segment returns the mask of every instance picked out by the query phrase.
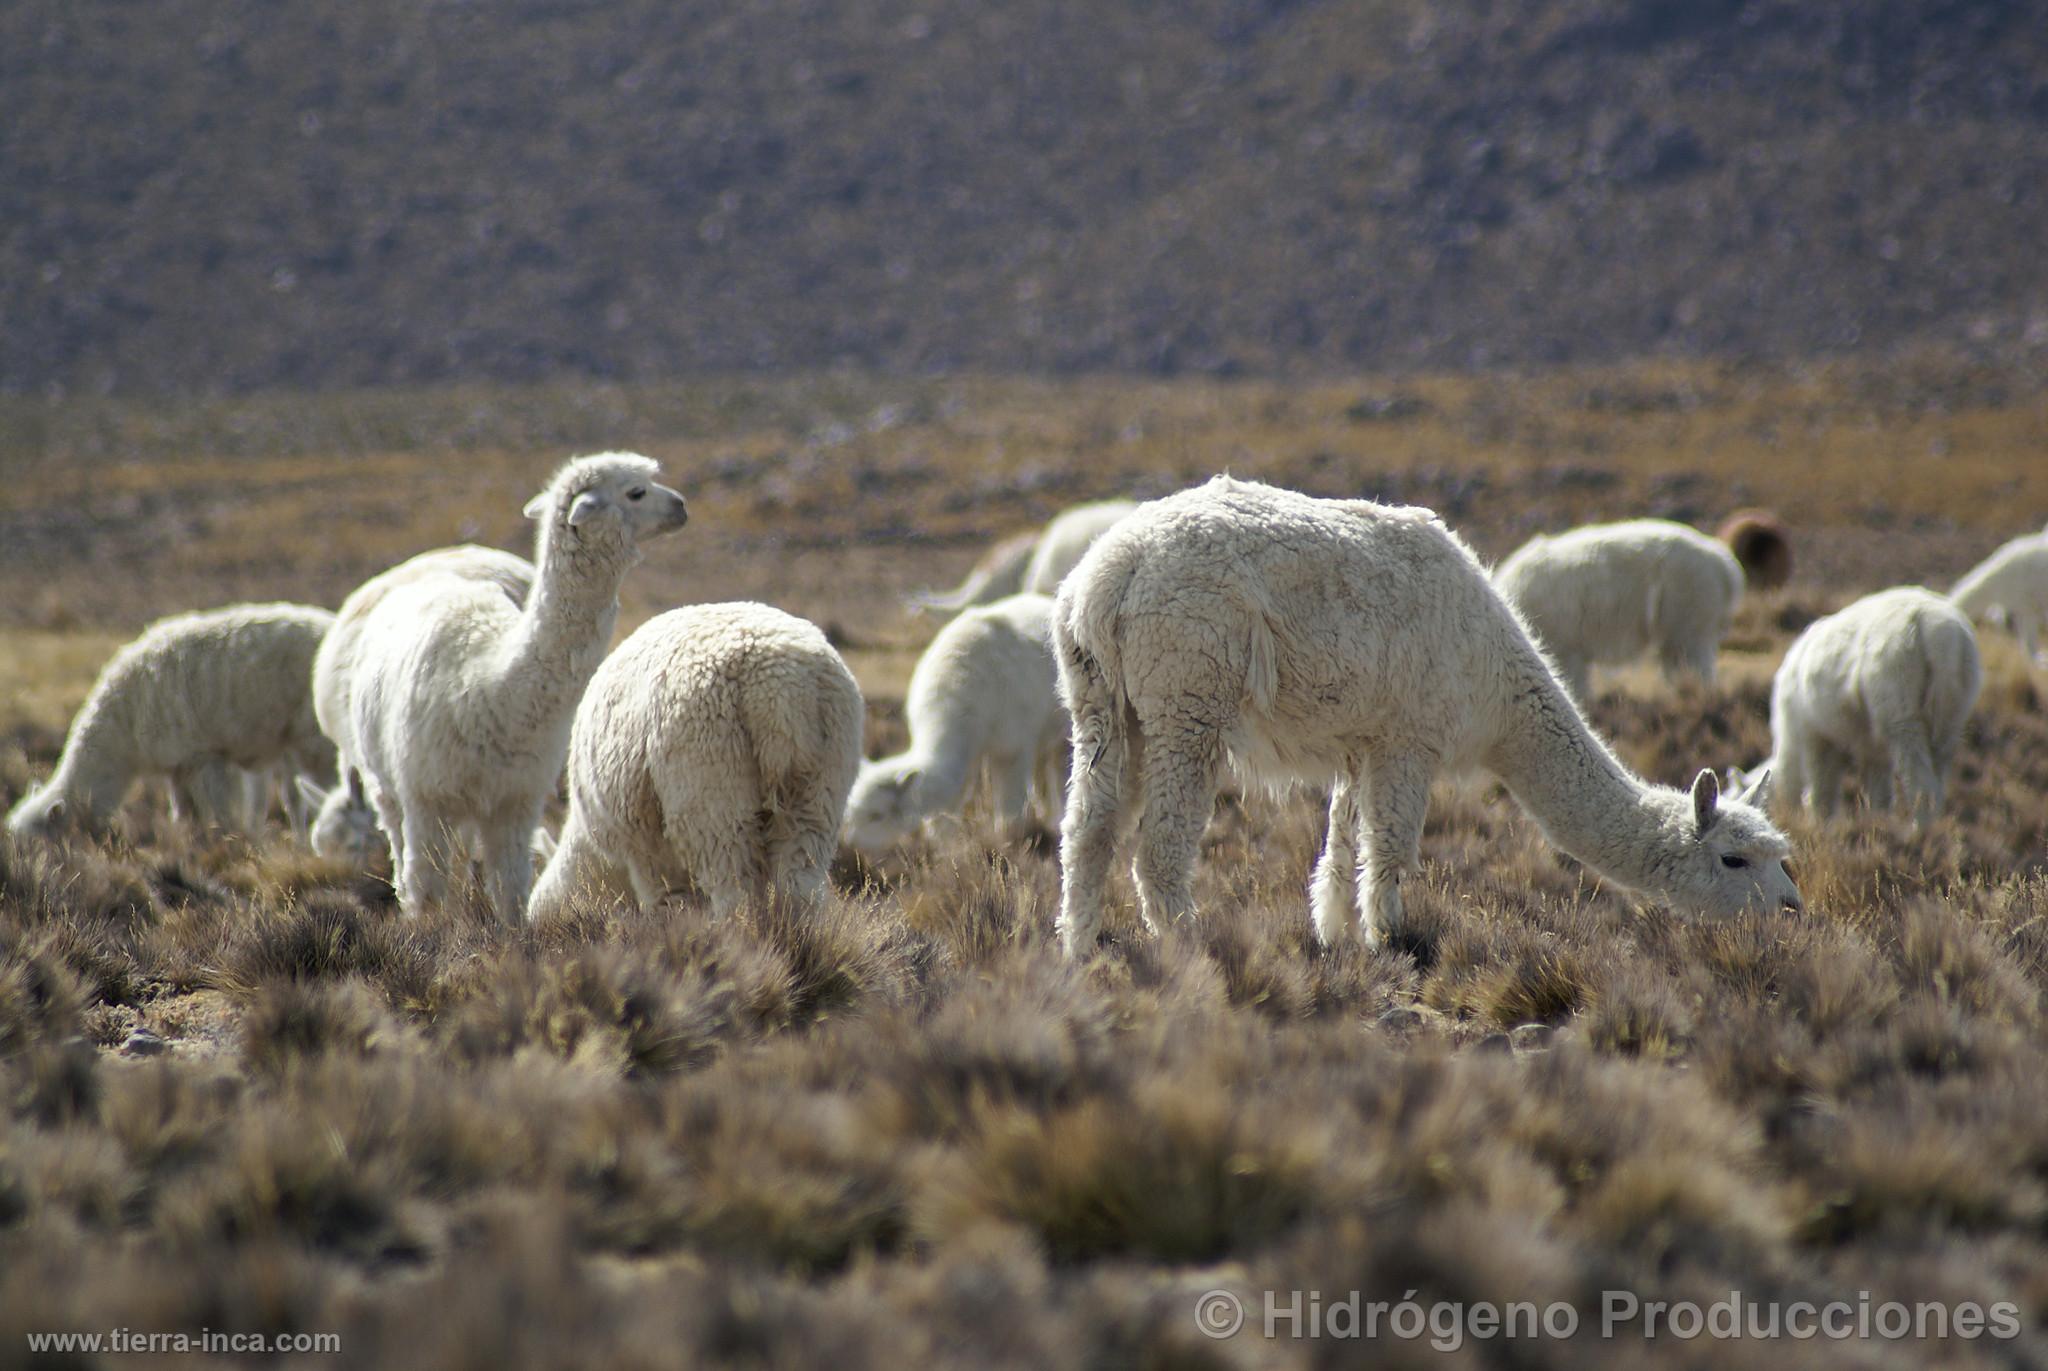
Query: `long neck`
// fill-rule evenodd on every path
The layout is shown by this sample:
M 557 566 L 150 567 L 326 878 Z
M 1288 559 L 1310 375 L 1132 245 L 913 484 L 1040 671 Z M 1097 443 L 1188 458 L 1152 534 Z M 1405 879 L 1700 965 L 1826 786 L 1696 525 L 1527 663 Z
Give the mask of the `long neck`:
M 1995 563 L 1987 563 L 1974 569 L 1956 584 L 1949 597 L 1966 615 L 1981 615 L 1989 606 L 1989 599 L 1995 588 L 2001 567 Z
M 537 576 L 516 628 L 504 644 L 499 662 L 501 701 L 510 708 L 517 694 L 522 713 L 545 715 L 577 700 L 608 647 L 616 621 L 618 587 L 634 554 L 575 547 L 544 528 L 537 551 Z
M 915 799 L 916 806 L 920 812 L 928 813 L 955 806 L 966 790 L 970 777 L 968 750 L 963 742 L 947 736 L 936 746 L 926 739 L 916 739 L 901 760 L 906 770 L 916 768 L 919 773 Z
M 1658 868 L 1672 851 L 1686 800 L 1676 792 L 1650 785 L 1630 772 L 1595 733 L 1532 647 L 1508 674 L 1513 690 L 1500 734 L 1485 761 L 1538 822 L 1552 843 L 1620 885 L 1639 891 L 1656 891 L 1669 883 Z

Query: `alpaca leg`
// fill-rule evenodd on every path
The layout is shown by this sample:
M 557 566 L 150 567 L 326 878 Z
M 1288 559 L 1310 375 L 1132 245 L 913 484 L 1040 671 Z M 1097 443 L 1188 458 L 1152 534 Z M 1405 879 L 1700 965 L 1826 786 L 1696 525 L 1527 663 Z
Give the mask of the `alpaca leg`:
M 1221 744 L 1215 728 L 1191 719 L 1176 719 L 1148 732 L 1144 772 L 1142 812 L 1134 870 L 1143 920 L 1156 936 L 1170 936 L 1178 921 L 1193 911 L 1192 880 L 1202 835 L 1213 808 Z
M 1365 850 L 1363 928 L 1366 946 L 1374 948 L 1401 929 L 1404 912 L 1401 884 L 1418 873 L 1421 837 L 1432 776 L 1436 768 L 1430 758 L 1411 754 L 1375 759 L 1364 774 L 1359 839 Z
M 991 823 L 999 835 L 1010 837 L 1018 831 L 1026 814 L 1035 760 L 1029 752 L 1021 751 L 1007 757 L 992 759 L 991 772 Z
M 1912 812 L 1916 825 L 1923 827 L 1933 821 L 1940 808 L 1941 784 L 1934 766 L 1931 747 L 1924 728 L 1915 725 L 1897 728 L 1887 736 L 1890 753 L 1890 767 L 1899 791 L 1899 797 Z
M 401 908 L 406 914 L 416 917 L 429 908 L 443 904 L 447 898 L 449 873 L 456 854 L 449 833 L 439 822 L 424 818 L 420 809 L 415 806 L 405 809 L 399 825 L 402 835 L 403 853 L 396 875 Z
M 1111 722 L 1099 715 L 1093 728 L 1075 728 L 1066 807 L 1061 826 L 1061 908 L 1056 927 L 1066 957 L 1075 958 L 1093 950 L 1100 927 L 1109 871 L 1117 847 L 1140 815 L 1145 739 L 1134 718 Z
M 403 868 L 405 853 L 404 828 L 401 809 L 391 792 L 375 784 L 364 773 L 355 773 L 361 782 L 364 796 L 376 818 L 378 827 L 383 831 L 389 851 L 394 884 L 398 881 L 398 874 Z
M 1848 768 L 1848 757 L 1832 744 L 1822 741 L 1815 744 L 1812 750 L 1810 802 L 1816 813 L 1823 818 L 1832 817 L 1837 810 L 1840 801 L 1842 784 Z
M 1774 748 L 1771 764 L 1773 772 L 1770 793 L 1791 808 L 1803 808 L 1810 804 L 1809 785 L 1810 773 L 1808 750 L 1804 745 L 1795 743 Z
M 496 816 L 481 827 L 479 847 L 487 899 L 500 922 L 513 927 L 523 923 L 533 879 L 532 833 L 540 818 L 538 810 L 522 807 L 517 813 Z
M 1334 946 L 1353 930 L 1359 908 L 1358 895 L 1359 855 L 1358 843 L 1359 811 L 1356 786 L 1349 777 L 1339 777 L 1331 789 L 1325 845 L 1314 871 L 1311 892 L 1312 921 L 1317 941 L 1326 948 Z
M 801 913 L 812 911 L 822 904 L 829 886 L 830 867 L 837 850 L 838 823 L 830 796 L 814 787 L 782 797 L 768 842 L 767 861 L 768 877 L 775 891 Z
M 1716 676 L 1719 629 L 1713 635 L 1695 640 L 1683 639 L 1665 643 L 1662 653 L 1662 668 L 1667 679 L 1688 674 L 1711 686 Z
M 172 810 L 175 817 L 201 828 L 211 827 L 229 831 L 247 831 L 238 821 L 237 800 L 239 789 L 235 772 L 219 759 L 199 759 L 176 768 L 171 775 Z

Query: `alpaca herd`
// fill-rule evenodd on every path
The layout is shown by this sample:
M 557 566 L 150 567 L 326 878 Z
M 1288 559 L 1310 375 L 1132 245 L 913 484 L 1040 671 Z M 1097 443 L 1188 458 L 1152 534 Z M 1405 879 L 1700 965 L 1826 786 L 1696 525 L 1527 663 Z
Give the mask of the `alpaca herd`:
M 1803 909 L 1767 800 L 1832 815 L 1850 778 L 1870 802 L 1934 821 L 1983 677 L 1972 619 L 2006 622 L 2036 663 L 2048 621 L 2048 531 L 2013 540 L 1943 595 L 1911 586 L 1877 593 L 1807 626 L 1772 682 L 1770 757 L 1753 770 L 1702 768 L 1686 790 L 1646 782 L 1621 762 L 1585 719 L 1591 668 L 1653 653 L 1667 671 L 1712 681 L 1718 645 L 1744 589 L 1783 583 L 1792 561 L 1785 528 L 1764 511 L 1741 511 L 1714 538 L 1672 521 L 1640 519 L 1534 538 L 1491 570 L 1428 509 L 1322 498 L 1225 476 L 1157 501 L 1085 504 L 995 547 L 956 590 L 913 597 L 913 607 L 952 614 L 916 663 L 904 702 L 910 745 L 896 756 L 862 760 L 863 694 L 818 627 L 760 603 L 700 605 L 659 614 L 612 648 L 621 583 L 648 543 L 686 525 L 686 503 L 645 456 L 607 452 L 567 462 L 525 509 L 537 526 L 534 561 L 475 545 L 427 551 L 364 582 L 335 613 L 295 604 L 244 605 L 161 620 L 111 659 L 74 720 L 55 771 L 7 816 L 15 839 L 103 829 L 135 780 L 164 776 L 181 821 L 248 833 L 280 781 L 288 819 L 322 857 L 359 864 L 381 845 L 404 914 L 442 904 L 474 860 L 489 908 L 507 923 L 554 916 L 580 902 L 645 907 L 694 885 L 720 918 L 752 905 L 815 909 L 840 845 L 875 858 L 964 806 L 982 776 L 999 836 L 1020 837 L 1032 809 L 1060 830 L 1062 948 L 1076 958 L 1095 948 L 1116 851 L 1127 843 L 1142 919 L 1164 937 L 1191 911 L 1198 846 L 1226 771 L 1245 783 L 1325 791 L 1329 821 L 1307 897 L 1315 937 L 1378 944 L 1400 932 L 1433 778 L 1472 766 L 1495 775 L 1553 844 L 1617 886 L 1691 915 Z M 567 777 L 559 841 L 543 817 Z

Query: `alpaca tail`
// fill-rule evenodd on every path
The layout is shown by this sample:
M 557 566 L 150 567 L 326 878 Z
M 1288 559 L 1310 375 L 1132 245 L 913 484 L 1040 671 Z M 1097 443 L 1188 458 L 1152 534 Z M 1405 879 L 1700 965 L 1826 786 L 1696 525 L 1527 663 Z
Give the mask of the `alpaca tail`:
M 1063 583 L 1052 613 L 1053 642 L 1062 693 L 1071 720 L 1073 753 L 1077 768 L 1093 767 L 1111 748 L 1122 746 L 1130 704 L 1121 655 L 1122 610 L 1136 572 L 1135 558 L 1091 554 Z

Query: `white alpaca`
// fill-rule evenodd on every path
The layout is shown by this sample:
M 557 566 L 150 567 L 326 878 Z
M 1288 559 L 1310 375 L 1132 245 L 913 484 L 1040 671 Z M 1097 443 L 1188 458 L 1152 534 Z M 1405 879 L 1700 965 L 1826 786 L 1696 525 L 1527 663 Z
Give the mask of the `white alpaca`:
M 1558 535 L 1533 537 L 1498 566 L 1492 581 L 1546 648 L 1576 698 L 1586 700 L 1590 665 L 1631 660 L 1654 647 L 1667 674 L 1686 670 L 1712 682 L 1718 644 L 1745 583 L 1740 565 L 1724 543 L 1685 525 L 1655 518 L 1577 528 Z
M 1111 500 L 1074 505 L 1056 516 L 1041 529 L 1006 537 L 978 562 L 960 586 L 949 592 L 920 594 L 910 597 L 914 607 L 948 612 L 987 603 L 1018 593 L 1055 594 L 1061 581 L 1096 539 L 1138 506 L 1130 500 Z
M 309 686 L 310 663 L 335 617 L 324 609 L 288 603 L 240 605 L 162 619 L 113 655 L 71 725 L 64 751 L 50 779 L 24 796 L 8 817 L 8 828 L 18 836 L 45 834 L 66 823 L 99 828 L 140 777 L 160 774 L 169 777 L 174 814 L 240 831 L 251 822 L 250 802 L 260 791 L 234 770 L 267 771 L 279 765 L 306 772 L 331 766 L 332 749 L 316 725 Z
M 344 600 L 332 628 L 314 658 L 312 673 L 313 702 L 320 727 L 335 745 L 337 782 L 328 789 L 303 776 L 297 779 L 298 794 L 314 811 L 309 840 L 316 853 L 334 859 L 362 860 L 376 834 L 375 817 L 362 791 L 352 723 L 352 686 L 369 616 L 394 589 L 434 576 L 460 576 L 498 587 L 515 608 L 524 605 L 535 577 L 533 564 L 513 554 L 471 544 L 423 552 L 368 579 Z
M 1063 586 L 1053 611 L 1056 654 L 1073 730 L 1073 772 L 1062 836 L 1062 940 L 1070 956 L 1094 945 L 1114 848 L 1134 823 L 1138 830 L 1135 874 L 1146 923 L 1162 931 L 1191 908 L 1191 872 L 1225 757 L 1248 779 L 1331 785 L 1328 835 L 1311 902 L 1318 938 L 1332 943 L 1359 917 L 1370 945 L 1401 925 L 1401 884 L 1415 875 L 1430 780 L 1444 768 L 1477 763 L 1499 776 L 1555 844 L 1619 885 L 1702 914 L 1801 906 L 1784 864 L 1789 844 L 1747 797 L 1724 802 L 1712 771 L 1700 771 L 1689 793 L 1641 781 L 1590 730 L 1515 611 L 1495 591 L 1471 550 L 1427 510 L 1312 498 L 1260 484 L 1220 479 L 1143 507 L 1095 545 Z
M 1771 703 L 1773 750 L 1768 766 L 1777 794 L 1827 815 L 1834 813 L 1845 774 L 1859 774 L 1873 807 L 1891 807 L 1895 797 L 1911 806 L 1918 824 L 1930 823 L 1942 809 L 1945 786 L 1982 681 L 1978 649 L 1968 618 L 1945 597 L 1915 586 L 1870 595 L 1808 626 L 1791 645 L 1774 679 Z M 1731 778 L 1745 784 L 1749 777 L 1737 771 Z
M 957 809 L 975 776 L 985 768 L 991 775 L 993 815 L 1000 826 L 1011 827 L 1024 815 L 1034 790 L 1047 815 L 1055 817 L 1063 796 L 1067 730 L 1050 643 L 1051 598 L 1041 594 L 1020 594 L 967 610 L 936 634 L 912 672 L 905 703 L 911 745 L 901 754 L 863 764 L 847 805 L 846 836 L 851 847 L 874 854 L 906 838 L 929 816 Z
M 1956 584 L 1949 598 L 1973 619 L 2004 618 L 2018 638 L 2022 651 L 2033 664 L 2048 668 L 2048 656 L 2042 652 L 2042 635 L 2048 628 L 2048 531 L 2016 538 L 2000 547 Z
M 687 516 L 682 496 L 655 481 L 657 464 L 636 454 L 608 453 L 569 461 L 525 510 L 537 522 L 537 578 L 523 608 L 515 607 L 500 585 L 457 575 L 428 575 L 390 590 L 362 622 L 362 646 L 351 688 L 351 731 L 364 791 L 390 844 L 401 906 L 413 914 L 443 899 L 457 836 L 467 835 L 482 860 L 487 897 L 501 920 L 521 919 L 532 880 L 531 838 L 561 772 L 577 702 L 613 636 L 620 582 L 640 556 L 640 542 L 683 526 Z
M 643 625 L 600 665 L 577 713 L 569 755 L 569 806 L 556 851 L 537 883 L 530 912 L 536 920 L 557 912 L 574 896 L 633 899 L 645 908 L 692 879 L 708 896 L 716 915 L 778 899 L 807 910 L 823 897 L 848 792 L 859 766 L 864 703 L 852 673 L 816 626 L 759 603 L 692 606 L 664 613 Z

